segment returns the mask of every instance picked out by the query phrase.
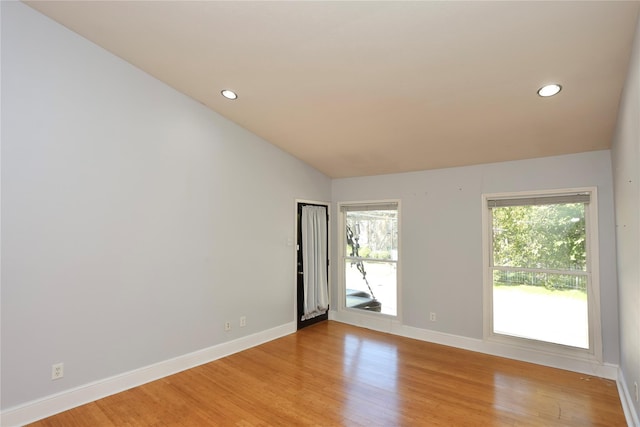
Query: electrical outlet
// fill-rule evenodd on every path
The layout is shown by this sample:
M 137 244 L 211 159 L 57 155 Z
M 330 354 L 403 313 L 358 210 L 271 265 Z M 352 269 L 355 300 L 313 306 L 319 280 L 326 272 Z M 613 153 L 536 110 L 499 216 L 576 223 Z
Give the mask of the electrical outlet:
M 635 396 L 636 403 L 640 401 L 639 396 L 640 398 L 639 394 L 638 383 L 636 382 L 634 382 Z
M 64 367 L 63 363 L 58 363 L 52 365 L 51 379 L 54 380 L 62 378 L 64 374 Z
M 231 327 L 231 323 L 230 321 L 226 321 L 224 325 L 225 332 L 226 331 L 231 331 L 232 325 Z
M 242 327 L 246 327 L 247 321 L 246 316 L 242 316 L 240 317 L 239 326 Z
M 436 318 L 436 313 L 434 312 L 430 312 L 430 321 L 432 322 L 436 322 L 437 316 Z

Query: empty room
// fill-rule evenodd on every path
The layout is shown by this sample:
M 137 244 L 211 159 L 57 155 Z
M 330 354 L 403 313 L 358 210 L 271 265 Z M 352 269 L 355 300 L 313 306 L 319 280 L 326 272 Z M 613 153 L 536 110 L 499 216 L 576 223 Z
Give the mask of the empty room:
M 640 1 L 1 1 L 0 142 L 0 426 L 640 426 Z

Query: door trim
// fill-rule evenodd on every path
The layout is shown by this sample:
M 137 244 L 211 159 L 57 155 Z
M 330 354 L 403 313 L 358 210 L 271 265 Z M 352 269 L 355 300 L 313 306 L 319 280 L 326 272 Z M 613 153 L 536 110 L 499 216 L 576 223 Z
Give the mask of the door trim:
M 322 206 L 326 208 L 327 212 L 327 260 L 328 264 L 327 269 L 327 273 L 329 304 L 331 308 L 332 295 L 331 286 L 331 243 L 332 241 L 331 236 L 330 209 L 331 205 L 330 202 L 317 201 L 301 199 L 295 199 L 295 213 L 293 246 L 294 266 L 294 317 L 298 330 L 311 325 L 328 319 L 330 307 L 326 314 L 304 321 L 301 320 L 299 313 L 299 287 L 298 280 L 299 276 L 298 271 L 298 256 L 300 244 L 299 238 L 300 234 L 298 213 L 301 206 L 306 205 Z

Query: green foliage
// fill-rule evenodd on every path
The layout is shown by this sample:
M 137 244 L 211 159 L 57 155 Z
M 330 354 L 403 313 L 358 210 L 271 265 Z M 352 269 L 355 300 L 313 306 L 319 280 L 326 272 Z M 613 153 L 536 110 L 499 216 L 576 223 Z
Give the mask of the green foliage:
M 581 203 L 493 208 L 493 247 L 494 265 L 501 266 L 566 270 L 586 270 L 586 234 L 584 212 L 584 205 Z
M 507 292 L 511 292 L 524 293 L 534 295 L 544 295 L 556 298 L 566 298 L 587 301 L 587 294 L 585 290 L 572 289 L 566 290 L 546 289 L 548 288 L 537 286 L 519 285 L 496 283 L 494 284 L 494 290 L 502 293 Z
M 391 259 L 391 255 L 389 251 L 381 250 L 382 251 L 377 251 L 373 252 L 370 254 L 370 258 L 377 259 L 382 259 L 386 260 Z
M 358 253 L 359 257 L 364 258 L 374 259 L 389 260 L 391 259 L 391 252 L 384 250 L 373 251 L 369 246 L 364 246 L 359 249 Z M 350 250 L 351 246 L 348 246 L 348 250 Z
M 585 205 L 580 203 L 530 206 L 520 206 L 493 208 L 493 250 L 494 266 L 515 267 L 534 269 L 586 271 L 586 246 Z M 584 276 L 523 272 L 494 271 L 499 277 L 494 277 L 495 281 L 507 284 L 520 284 L 543 286 L 548 289 L 584 289 Z
M 359 256 L 363 258 L 369 258 L 370 252 L 371 254 L 371 249 L 367 246 L 360 248 L 359 252 Z
M 568 275 L 541 273 L 502 271 L 498 270 L 494 272 L 494 286 L 514 286 L 527 285 L 539 287 L 543 287 L 550 290 L 563 290 L 572 289 L 586 292 L 586 276 L 582 275 Z

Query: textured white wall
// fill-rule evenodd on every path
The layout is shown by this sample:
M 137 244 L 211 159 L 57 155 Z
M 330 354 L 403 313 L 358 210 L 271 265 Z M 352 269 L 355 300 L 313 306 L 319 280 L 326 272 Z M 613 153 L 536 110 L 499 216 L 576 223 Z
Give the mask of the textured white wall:
M 620 108 L 616 136 L 612 148 L 615 200 L 618 267 L 620 311 L 621 369 L 633 400 L 633 382 L 640 384 L 640 25 L 637 30 L 630 64 L 630 68 Z M 640 414 L 640 403 L 634 402 L 636 414 Z
M 1 291 L 2 405 L 4 409 L 249 334 L 293 322 L 295 283 L 293 247 L 286 240 L 294 237 L 295 199 L 330 200 L 329 178 L 19 2 L 2 2 L 2 286 Z M 242 314 L 248 317 L 248 327 L 225 334 L 222 323 L 228 319 L 237 321 Z M 51 363 L 65 362 L 65 378 L 55 381 L 50 380 Z
M 402 324 L 481 340 L 483 333 L 482 194 L 519 191 L 597 186 L 599 205 L 600 274 L 604 362 L 617 364 L 619 359 L 618 325 L 612 177 L 609 150 L 581 154 L 493 164 L 371 177 L 332 180 L 332 202 L 385 199 L 401 199 L 401 284 Z M 428 312 L 437 312 L 438 323 L 428 322 Z M 333 282 L 336 286 L 339 278 L 334 270 Z

